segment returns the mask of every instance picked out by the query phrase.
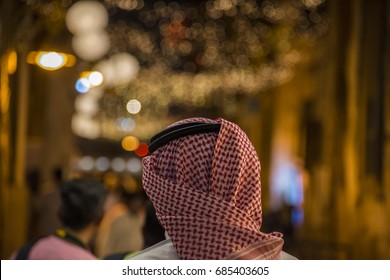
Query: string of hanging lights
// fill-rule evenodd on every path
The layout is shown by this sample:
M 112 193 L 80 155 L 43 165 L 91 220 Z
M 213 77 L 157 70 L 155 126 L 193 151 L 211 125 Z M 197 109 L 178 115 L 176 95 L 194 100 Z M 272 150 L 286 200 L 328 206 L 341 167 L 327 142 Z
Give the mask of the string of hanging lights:
M 236 101 L 238 95 L 255 96 L 273 87 L 286 82 L 293 76 L 295 67 L 306 59 L 303 50 L 314 45 L 328 30 L 325 0 L 257 0 L 152 1 L 142 0 L 118 0 L 84 1 L 59 0 L 55 1 L 33 0 L 26 0 L 26 4 L 50 19 L 56 11 L 65 9 L 71 11 L 72 7 L 90 2 L 99 7 L 97 13 L 101 23 L 95 30 L 105 31 L 109 36 L 105 40 L 107 48 L 96 57 L 86 56 L 91 66 L 91 71 L 97 71 L 103 75 L 103 81 L 101 86 L 83 93 L 89 98 L 79 98 L 86 102 L 93 101 L 99 110 L 89 110 L 95 114 L 87 118 L 79 117 L 80 123 L 85 123 L 75 131 L 91 131 L 92 138 L 101 137 L 118 140 L 131 133 L 142 139 L 147 138 L 182 113 L 195 112 L 198 108 L 230 114 L 237 114 Z M 130 112 L 127 107 L 131 100 L 141 108 L 135 114 Z M 73 13 L 75 19 L 85 18 L 83 26 L 88 26 L 88 16 Z M 71 31 L 75 36 L 81 32 L 76 30 L 81 23 L 71 25 Z M 80 100 L 79 108 L 89 108 L 92 106 L 84 106 Z M 97 48 L 87 47 L 91 51 Z

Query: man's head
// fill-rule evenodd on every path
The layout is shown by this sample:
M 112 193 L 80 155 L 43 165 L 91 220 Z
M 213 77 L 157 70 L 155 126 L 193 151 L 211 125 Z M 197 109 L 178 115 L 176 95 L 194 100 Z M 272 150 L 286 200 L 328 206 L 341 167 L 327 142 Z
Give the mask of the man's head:
M 217 259 L 226 258 L 252 244 L 260 244 L 261 249 L 259 255 L 264 258 L 273 258 L 280 250 L 282 241 L 279 236 L 266 235 L 260 232 L 262 220 L 260 169 L 260 162 L 253 146 L 245 133 L 234 123 L 221 119 L 213 120 L 201 118 L 194 118 L 177 122 L 161 133 L 152 138 L 152 154 L 143 159 L 143 186 L 154 205 L 159 219 L 172 240 L 180 257 L 187 259 Z M 270 242 L 260 242 L 268 238 Z M 273 249 L 266 252 L 265 247 Z M 208 126 L 213 129 L 202 129 Z M 194 127 L 190 123 L 195 123 Z
M 59 216 L 64 226 L 76 232 L 82 230 L 91 224 L 96 223 L 100 220 L 103 214 L 103 207 L 106 195 L 106 191 L 104 185 L 98 181 L 83 179 L 78 179 L 62 183 L 64 184 L 61 187 L 61 206 L 59 212 Z

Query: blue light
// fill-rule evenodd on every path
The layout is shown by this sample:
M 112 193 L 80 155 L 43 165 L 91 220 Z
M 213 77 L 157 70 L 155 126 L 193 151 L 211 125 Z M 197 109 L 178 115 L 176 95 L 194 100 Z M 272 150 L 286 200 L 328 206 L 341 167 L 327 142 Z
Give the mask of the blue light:
M 302 208 L 295 208 L 292 210 L 291 217 L 291 223 L 296 227 L 302 225 L 304 220 L 304 212 Z
M 88 92 L 90 88 L 90 84 L 88 80 L 84 78 L 79 78 L 81 79 L 78 79 L 75 85 L 75 89 L 80 93 L 84 93 Z
M 134 130 L 135 126 L 135 121 L 133 119 L 129 118 L 123 118 L 121 121 L 121 128 L 123 131 L 130 132 Z

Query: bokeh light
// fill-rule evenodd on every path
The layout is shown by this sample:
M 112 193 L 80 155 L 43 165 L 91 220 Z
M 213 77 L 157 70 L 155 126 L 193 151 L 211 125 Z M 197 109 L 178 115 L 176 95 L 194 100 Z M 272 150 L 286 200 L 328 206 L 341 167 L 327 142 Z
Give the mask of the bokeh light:
M 124 159 L 119 157 L 115 157 L 117 158 L 112 159 L 111 163 L 111 167 L 113 171 L 118 172 L 122 172 L 126 170 L 126 163 Z
M 107 11 L 103 5 L 97 1 L 78 1 L 70 7 L 66 15 L 66 23 L 67 27 L 72 34 L 88 32 L 101 29 L 106 27 L 108 23 L 108 15 Z
M 136 158 L 132 158 L 128 160 L 127 165 L 127 169 L 132 173 L 136 174 L 140 172 L 142 168 L 142 165 L 140 159 Z
M 88 79 L 84 78 L 81 78 L 76 81 L 75 88 L 79 93 L 85 93 L 89 91 L 90 87 L 90 83 Z
M 104 5 L 113 17 L 105 31 L 110 34 L 111 47 L 104 60 L 96 60 L 93 69 L 102 73 L 104 80 L 100 87 L 105 93 L 98 102 L 100 108 L 96 115 L 102 126 L 101 136 L 120 142 L 125 133 L 129 132 L 141 139 L 146 139 L 158 131 L 169 118 L 177 116 L 184 112 L 197 113 L 198 108 L 213 109 L 230 116 L 236 114 L 239 110 L 236 100 L 238 94 L 249 96 L 257 96 L 263 92 L 287 82 L 293 77 L 296 66 L 305 61 L 304 53 L 308 47 L 314 46 L 320 37 L 326 33 L 329 28 L 325 0 L 268 1 L 240 0 L 211 0 L 195 2 L 169 1 L 158 1 L 147 4 L 140 0 L 104 0 Z M 138 115 L 142 103 L 142 116 L 132 116 L 136 123 L 124 118 L 127 112 Z M 129 15 L 132 20 L 125 20 L 121 15 Z M 128 100 L 136 100 L 128 104 Z
M 134 130 L 135 128 L 135 122 L 132 118 L 128 118 L 120 117 L 115 121 L 115 125 L 117 129 L 117 130 L 126 132 L 130 132 Z
M 14 74 L 17 68 L 17 55 L 16 51 L 11 51 L 8 56 L 8 60 L 7 71 L 9 75 L 10 75 Z
M 104 5 L 97 1 L 79 1 L 70 7 L 66 15 L 66 24 L 70 32 L 74 34 L 72 41 L 72 48 L 77 55 L 84 60 L 89 61 L 96 61 L 106 54 L 110 48 L 110 39 L 105 29 L 108 23 L 108 13 Z
M 139 144 L 139 141 L 137 137 L 131 136 L 128 136 L 124 137 L 121 144 L 122 144 L 122 148 L 127 151 L 134 151 L 138 148 Z
M 127 53 L 118 53 L 113 55 L 108 59 L 100 61 L 95 67 L 95 69 L 102 73 L 104 78 L 104 85 L 108 87 L 116 86 L 120 86 L 127 85 L 137 77 L 140 69 L 139 63 L 137 59 L 133 56 Z
M 77 113 L 73 115 L 72 120 L 72 124 L 71 124 L 73 132 L 78 135 L 89 139 L 95 139 L 99 137 L 101 133 L 101 128 L 99 123 L 91 118 L 90 116 L 78 113 Z
M 98 71 L 93 71 L 88 75 L 88 79 L 91 85 L 92 86 L 97 87 L 95 86 L 100 86 L 103 82 L 103 74 Z
M 78 165 L 79 165 L 79 168 L 84 171 L 89 171 L 93 170 L 94 166 L 95 166 L 95 162 L 93 158 L 89 156 L 85 156 L 81 158 Z
M 87 94 L 89 95 L 84 94 L 84 95 L 78 95 L 75 101 L 75 107 L 76 111 L 83 114 L 92 116 L 98 112 L 99 108 L 98 104 L 92 96 L 91 98 L 91 95 Z
M 89 61 L 95 61 L 99 59 L 108 52 L 110 48 L 111 42 L 110 44 L 110 39 L 108 35 L 103 29 L 99 31 L 95 31 L 82 34 L 81 35 L 77 34 L 72 38 L 72 47 L 74 51 L 78 56 L 84 60 Z
M 106 157 L 100 157 L 96 159 L 95 165 L 97 170 L 102 172 L 107 171 L 110 167 L 110 160 Z
M 119 53 L 109 57 L 112 62 L 114 66 L 115 71 L 116 79 L 115 83 L 118 85 L 125 84 L 127 84 L 136 78 L 138 74 L 139 70 L 140 67 L 137 59 L 133 56 L 127 53 Z
M 28 54 L 27 59 L 28 64 L 35 64 L 42 68 L 46 70 L 52 71 L 60 69 L 63 67 L 72 67 L 76 63 L 76 59 L 74 55 L 69 54 L 51 51 L 33 51 Z
M 318 6 L 322 4 L 326 0 L 301 0 L 301 1 L 307 8 L 314 9 Z
M 149 151 L 148 150 L 148 144 L 141 142 L 140 142 L 138 147 L 135 151 L 135 152 L 138 156 L 143 157 L 147 155 Z
M 132 114 L 136 114 L 140 112 L 141 108 L 141 103 L 137 100 L 135 99 L 133 99 L 129 101 L 128 102 L 126 106 L 127 111 Z
M 43 53 L 39 56 L 37 60 L 37 64 L 41 67 L 48 70 L 56 70 L 64 66 L 65 64 L 65 56 L 55 52 L 49 52 L 47 53 Z

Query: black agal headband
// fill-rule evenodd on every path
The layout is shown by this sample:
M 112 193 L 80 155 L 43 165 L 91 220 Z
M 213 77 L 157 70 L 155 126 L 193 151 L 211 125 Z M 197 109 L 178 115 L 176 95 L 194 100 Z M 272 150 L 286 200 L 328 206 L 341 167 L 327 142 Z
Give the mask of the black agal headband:
M 149 146 L 149 154 L 153 153 L 154 151 L 170 142 L 170 141 L 181 138 L 185 136 L 203 133 L 217 132 L 218 133 L 220 129 L 221 125 L 220 123 L 216 124 L 212 123 L 196 122 L 191 122 L 189 123 L 185 123 L 173 126 L 166 129 L 160 132 L 151 138 Z

